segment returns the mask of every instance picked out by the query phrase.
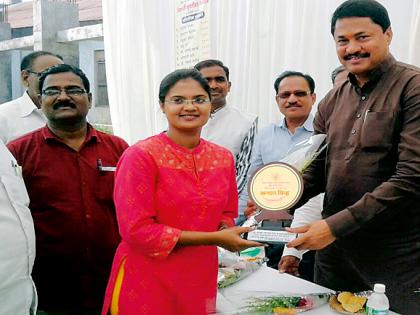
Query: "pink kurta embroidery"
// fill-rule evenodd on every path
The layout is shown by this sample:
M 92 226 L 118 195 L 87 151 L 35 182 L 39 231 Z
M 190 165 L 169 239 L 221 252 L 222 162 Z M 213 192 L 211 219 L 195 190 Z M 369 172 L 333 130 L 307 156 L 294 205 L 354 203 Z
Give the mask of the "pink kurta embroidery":
M 117 273 L 122 260 L 125 259 L 125 272 L 119 296 L 119 315 L 136 314 L 173 314 L 194 315 L 205 314 L 214 311 L 217 285 L 217 251 L 215 246 L 192 246 L 176 247 L 181 231 L 217 231 L 222 221 L 233 226 L 233 220 L 237 215 L 237 195 L 233 157 L 226 149 L 201 139 L 199 144 L 193 151 L 177 145 L 168 138 L 164 132 L 136 144 L 126 151 L 120 161 L 116 173 L 114 197 L 122 241 L 116 253 L 104 305 L 103 315 L 108 309 Z

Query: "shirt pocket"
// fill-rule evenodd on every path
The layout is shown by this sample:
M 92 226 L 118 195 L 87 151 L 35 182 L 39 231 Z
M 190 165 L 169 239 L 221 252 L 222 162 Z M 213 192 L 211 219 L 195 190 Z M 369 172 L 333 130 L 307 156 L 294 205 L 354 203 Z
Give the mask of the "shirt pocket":
M 114 177 L 115 171 L 107 170 L 108 171 L 100 170 L 98 172 L 96 187 L 94 189 L 96 197 L 100 202 L 112 202 L 113 198 L 114 182 Z
M 361 147 L 364 149 L 379 149 L 388 150 L 392 147 L 395 128 L 395 118 L 396 116 L 394 112 L 376 112 L 366 111 L 362 127 L 361 138 Z

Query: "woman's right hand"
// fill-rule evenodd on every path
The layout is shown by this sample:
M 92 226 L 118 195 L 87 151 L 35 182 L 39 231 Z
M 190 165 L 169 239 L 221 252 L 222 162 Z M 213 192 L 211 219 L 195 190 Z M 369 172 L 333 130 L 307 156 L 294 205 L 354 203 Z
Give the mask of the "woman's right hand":
M 228 250 L 233 252 L 237 252 L 241 251 L 250 247 L 256 247 L 263 246 L 265 245 L 258 242 L 245 240 L 241 236 L 241 234 L 249 232 L 255 228 L 247 227 L 232 227 L 230 228 L 224 229 L 216 232 L 216 245 L 224 248 Z

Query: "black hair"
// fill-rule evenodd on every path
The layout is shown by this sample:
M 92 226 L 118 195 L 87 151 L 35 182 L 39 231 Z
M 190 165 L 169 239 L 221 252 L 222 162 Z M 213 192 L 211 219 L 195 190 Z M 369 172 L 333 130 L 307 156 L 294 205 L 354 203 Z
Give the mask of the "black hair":
M 208 95 L 211 100 L 211 90 L 209 85 L 207 81 L 203 78 L 198 70 L 194 69 L 179 69 L 170 73 L 163 78 L 160 84 L 159 91 L 159 98 L 160 102 L 164 103 L 166 95 L 169 91 L 178 81 L 183 80 L 190 78 L 198 82 Z
M 201 69 L 210 67 L 214 66 L 218 66 L 222 68 L 224 71 L 226 75 L 227 81 L 229 81 L 229 68 L 224 65 L 220 60 L 212 59 L 207 59 L 209 60 L 204 60 L 198 63 L 194 66 L 194 68 L 200 71 Z
M 307 82 L 310 89 L 311 94 L 314 93 L 315 89 L 315 82 L 311 76 L 307 74 L 303 74 L 302 72 L 294 71 L 284 71 L 277 77 L 274 83 L 274 88 L 276 92 L 277 95 L 278 91 L 278 88 L 282 80 L 288 77 L 294 76 L 298 76 L 304 78 Z
M 367 17 L 371 19 L 374 23 L 380 25 L 384 33 L 391 25 L 388 13 L 385 7 L 378 2 L 374 0 L 348 0 L 341 4 L 334 12 L 332 16 L 331 23 L 331 33 L 334 37 L 335 28 L 337 20 L 344 18 L 353 17 Z
M 88 79 L 81 69 L 77 68 L 77 67 L 66 64 L 58 64 L 43 71 L 39 79 L 39 91 L 42 91 L 43 85 L 45 80 L 47 76 L 53 74 L 71 72 L 80 77 L 83 83 L 85 89 L 88 94 L 90 91 L 90 84 Z
M 333 85 L 335 82 L 335 80 L 338 74 L 346 70 L 344 66 L 343 65 L 339 65 L 341 66 L 337 66 L 332 72 L 331 74 L 331 78 Z
M 63 61 L 63 60 L 62 56 L 46 51 L 36 51 L 27 55 L 22 59 L 20 67 L 21 71 L 29 69 L 29 71 L 32 67 L 35 60 L 36 59 L 41 56 L 45 56 L 46 55 L 55 57 Z

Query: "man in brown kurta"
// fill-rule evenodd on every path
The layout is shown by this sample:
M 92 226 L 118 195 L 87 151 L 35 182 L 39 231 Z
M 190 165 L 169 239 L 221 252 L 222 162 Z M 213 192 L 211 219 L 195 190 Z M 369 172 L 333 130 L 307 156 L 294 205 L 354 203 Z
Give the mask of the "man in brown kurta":
M 389 52 L 392 33 L 386 9 L 373 0 L 350 0 L 343 3 L 334 13 L 331 25 L 339 59 L 349 72 L 348 79 L 329 92 L 319 105 L 314 124 L 315 133 L 327 133 L 328 148 L 320 158 L 316 160 L 304 174 L 305 190 L 301 203 L 305 202 L 311 197 L 325 191 L 323 219 L 301 228 L 291 230 L 304 234 L 287 245 L 301 249 L 319 249 L 316 259 L 315 282 L 336 290 L 360 291 L 373 288 L 374 283 L 385 283 L 391 309 L 404 314 L 420 314 L 420 294 L 415 292 L 420 286 L 420 69 L 397 61 Z

